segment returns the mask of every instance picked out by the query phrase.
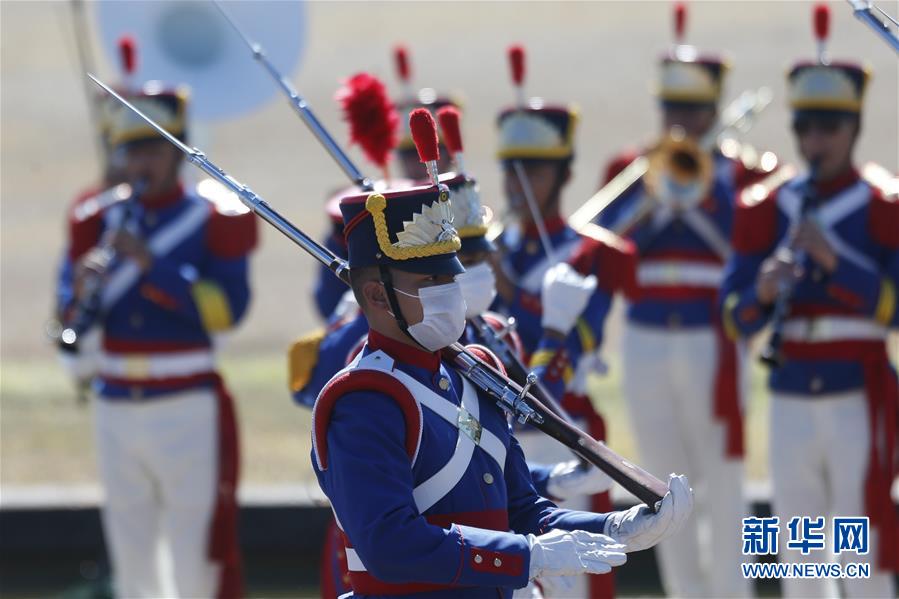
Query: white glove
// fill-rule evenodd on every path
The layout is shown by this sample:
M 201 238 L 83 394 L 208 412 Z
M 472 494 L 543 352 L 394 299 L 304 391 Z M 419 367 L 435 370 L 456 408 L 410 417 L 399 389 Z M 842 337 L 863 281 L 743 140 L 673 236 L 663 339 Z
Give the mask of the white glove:
M 558 463 L 551 469 L 547 485 L 547 491 L 554 499 L 565 500 L 578 496 L 591 495 L 609 490 L 612 485 L 612 480 L 603 472 L 595 467 L 584 467 L 578 459 L 570 461 Z
M 566 335 L 571 329 L 588 304 L 589 300 L 596 288 L 597 282 L 595 275 L 583 276 L 573 269 L 569 264 L 562 262 L 550 268 L 543 277 L 541 298 L 542 304 L 542 327 Z
M 659 503 L 659 509 L 655 513 L 646 505 L 635 506 L 625 511 L 614 512 L 609 515 L 605 527 L 605 533 L 617 542 L 625 544 L 627 552 L 639 551 L 653 546 L 676 533 L 693 510 L 693 493 L 686 476 L 670 474 L 667 494 Z
M 538 536 L 528 535 L 531 551 L 529 574 L 530 579 L 547 576 L 569 576 L 582 573 L 603 574 L 610 572 L 612 567 L 619 566 L 625 563 L 626 559 L 623 546 L 607 536 L 580 530 L 574 531 L 554 530 L 546 534 Z

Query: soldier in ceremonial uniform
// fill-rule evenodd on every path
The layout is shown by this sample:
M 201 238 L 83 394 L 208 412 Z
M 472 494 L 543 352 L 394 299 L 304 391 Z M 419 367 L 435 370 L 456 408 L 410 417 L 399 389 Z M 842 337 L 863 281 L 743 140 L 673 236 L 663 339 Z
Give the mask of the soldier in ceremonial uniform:
M 461 243 L 453 226 L 447 190 L 436 181 L 436 130 L 433 144 L 418 146 L 433 175 L 431 185 L 350 196 L 341 201 L 349 252 L 352 289 L 371 327 L 367 342 L 355 360 L 327 384 L 315 404 L 312 461 L 319 483 L 331 502 L 344 542 L 354 595 L 415 595 L 441 597 L 507 597 L 537 575 L 606 572 L 625 561 L 623 551 L 643 549 L 678 527 L 691 510 L 691 493 L 684 478 L 673 476 L 657 514 L 644 506 L 607 514 L 565 511 L 535 493 L 519 447 L 501 410 L 442 359 L 439 351 L 454 342 L 464 331 L 465 303 L 454 276 L 464 271 L 456 255 Z M 412 115 L 426 121 L 427 111 Z M 491 361 L 488 351 L 479 354 Z
M 502 252 L 493 258 L 499 311 L 515 319 L 528 364 L 581 428 L 597 439 L 605 439 L 605 424 L 587 396 L 587 375 L 603 370 L 597 353 L 603 340 L 603 326 L 615 291 L 625 291 L 633 285 L 634 251 L 630 243 L 596 226 L 590 237 L 571 229 L 560 213 L 561 194 L 570 177 L 574 150 L 574 134 L 578 117 L 575 108 L 548 104 L 538 97 L 525 102 L 523 93 L 519 93 L 519 105 L 503 110 L 498 117 L 501 158 L 508 203 L 519 222 L 509 225 L 498 240 Z M 529 462 L 553 464 L 571 460 L 565 448 L 528 427 L 517 433 Z M 517 46 L 509 49 L 514 84 L 521 90 L 524 77 L 524 50 Z M 612 506 L 606 492 L 589 499 L 581 498 L 565 507 L 607 510 Z M 590 577 L 590 596 L 611 596 L 615 591 L 610 577 Z M 581 580 L 576 587 L 564 591 L 570 596 L 585 596 L 588 592 L 586 581 Z M 525 195 L 531 193 L 538 215 L 533 215 Z M 518 173 L 524 174 L 529 189 L 524 188 Z
M 649 160 L 649 171 L 602 212 L 597 222 L 634 241 L 638 251 L 637 290 L 628 305 L 623 341 L 623 389 L 643 466 L 650 471 L 687 470 L 697 489 L 697 516 L 677 538 L 659 546 L 659 562 L 664 589 L 671 596 L 747 596 L 752 589 L 737 567 L 742 559 L 738 524 L 747 509 L 742 495 L 743 473 L 742 381 L 738 347 L 723 335 L 715 307 L 724 264 L 731 254 L 730 238 L 736 190 L 763 175 L 761 167 L 727 157 L 718 148 L 702 149 L 698 143 L 715 127 L 727 63 L 719 56 L 700 54 L 694 47 L 682 45 L 684 17 L 683 5 L 677 5 L 677 45 L 661 59 L 658 89 L 664 133 L 672 135 L 643 153 Z M 612 180 L 640 154 L 627 151 L 613 160 L 606 170 L 605 184 Z M 677 173 L 678 154 L 695 163 L 695 173 Z M 708 545 L 700 546 L 700 522 L 709 527 Z
M 468 344 L 481 342 L 481 337 L 471 319 L 481 316 L 487 324 L 498 331 L 507 328 L 505 317 L 487 310 L 496 297 L 495 278 L 488 258 L 496 249 L 486 236 L 492 213 L 481 204 L 477 182 L 464 171 L 458 110 L 454 107 L 443 107 L 438 112 L 445 142 L 454 163 L 455 171 L 439 177 L 448 188 L 454 221 L 461 243 L 458 258 L 466 270 L 455 277 L 466 303 L 466 326 L 461 342 Z M 295 402 L 310 407 L 328 380 L 356 356 L 368 334 L 368 323 L 354 302 L 346 302 L 326 329 L 304 336 L 292 345 L 289 355 L 291 389 Z M 607 491 L 612 481 L 598 468 L 582 468 L 570 457 L 559 464 L 528 464 L 532 479 L 539 495 L 559 500 Z M 336 524 L 326 539 L 322 555 L 322 596 L 329 598 L 350 590 L 345 555 L 340 546 Z M 507 332 L 512 349 L 519 358 L 524 359 L 523 349 L 516 333 L 512 330 Z M 543 368 L 542 375 L 546 378 L 547 370 Z M 543 592 L 548 590 L 544 579 Z
M 899 286 L 899 206 L 895 176 L 873 165 L 857 170 L 853 151 L 860 133 L 862 105 L 869 72 L 859 64 L 827 60 L 821 43 L 819 61 L 799 62 L 788 73 L 789 102 L 793 112 L 792 127 L 798 150 L 810 171 L 785 181 L 783 176 L 750 187 L 741 194 L 734 221 L 734 256 L 728 264 L 722 295 L 723 322 L 733 337 L 749 338 L 771 322 L 776 334 L 765 354 L 773 365 L 768 381 L 771 397 L 769 449 L 774 511 L 784 531 L 792 517 L 826 517 L 826 538 L 832 542 L 831 518 L 868 516 L 870 525 L 870 552 L 866 555 L 842 552 L 838 559 L 843 563 L 860 560 L 871 564 L 870 578 L 842 579 L 843 591 L 849 597 L 895 597 L 894 574 L 899 571 L 899 519 L 889 491 L 897 472 L 897 378 L 887 355 L 886 336 L 899 327 L 896 290 Z M 784 579 L 782 583 L 786 597 L 838 596 L 835 579 Z M 823 552 L 790 552 L 789 561 L 824 561 Z M 818 7 L 818 19 L 826 19 L 825 7 Z
M 86 301 L 89 279 L 102 269 L 101 310 L 97 327 L 103 333 L 94 386 L 96 392 L 95 423 L 99 468 L 106 499 L 103 508 L 104 531 L 111 558 L 118 597 L 236 597 L 242 593 L 241 568 L 238 545 L 236 492 L 239 461 L 234 407 L 215 366 L 214 335 L 233 328 L 245 313 L 249 302 L 248 255 L 256 243 L 256 220 L 234 197 L 211 200 L 186 192 L 179 178 L 181 154 L 123 106 L 110 112 L 109 135 L 111 145 L 124 154 L 127 185 L 115 187 L 79 204 L 69 215 L 69 237 L 59 289 L 64 321 Z M 139 91 L 126 94 L 132 102 L 181 139 L 187 136 L 187 92 L 152 82 Z M 157 546 L 165 538 L 170 566 L 161 562 Z M 103 258 L 111 248 L 117 258 L 103 268 Z

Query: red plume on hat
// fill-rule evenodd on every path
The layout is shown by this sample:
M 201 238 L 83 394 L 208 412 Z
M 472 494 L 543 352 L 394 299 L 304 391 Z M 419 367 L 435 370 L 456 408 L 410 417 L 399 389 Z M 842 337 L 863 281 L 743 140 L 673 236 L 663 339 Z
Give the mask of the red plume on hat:
M 686 21 L 686 6 L 685 2 L 676 2 L 674 5 L 674 31 L 675 43 L 679 45 L 683 43 L 685 37 Z
M 393 55 L 395 67 L 403 89 L 403 93 L 411 100 L 414 96 L 414 92 L 412 88 L 411 77 L 411 63 L 408 48 L 402 44 L 396 44 L 393 49 Z
M 826 3 L 819 3 L 815 5 L 813 12 L 813 28 L 818 47 L 818 58 L 820 63 L 827 64 L 826 49 L 826 43 L 829 35 L 830 21 L 830 10 Z
M 391 153 L 398 141 L 398 133 L 399 117 L 393 104 L 389 98 L 382 82 L 368 73 L 360 73 L 346 80 L 335 96 L 340 103 L 344 113 L 344 117 L 350 126 L 350 142 L 360 145 L 367 158 L 382 169 L 387 177 L 387 164 Z
M 117 41 L 118 52 L 122 71 L 124 88 L 131 88 L 131 82 L 137 67 L 137 51 L 135 39 L 130 35 L 126 34 L 119 37 Z
M 417 108 L 410 113 L 409 122 L 412 136 L 421 161 L 425 164 L 433 184 L 438 185 L 438 178 L 437 162 L 439 158 L 439 144 L 436 124 L 430 111 L 425 108 Z
M 508 48 L 507 53 L 512 81 L 516 89 L 519 105 L 525 105 L 523 85 L 525 74 L 525 51 L 523 46 L 519 44 L 515 44 Z
M 463 146 L 461 132 L 461 116 L 457 107 L 453 106 L 444 106 L 437 110 L 437 116 L 443 136 L 443 140 L 447 149 L 453 157 L 456 163 L 456 167 L 460 172 L 464 172 L 464 167 L 462 163 L 462 158 Z

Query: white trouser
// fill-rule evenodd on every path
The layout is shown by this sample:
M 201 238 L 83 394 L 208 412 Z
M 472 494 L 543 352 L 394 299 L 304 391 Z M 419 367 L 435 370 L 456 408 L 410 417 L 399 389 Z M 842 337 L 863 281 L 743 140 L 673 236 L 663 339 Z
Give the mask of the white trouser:
M 205 598 L 216 594 L 219 569 L 207 556 L 217 477 L 217 398 L 212 390 L 196 390 L 140 402 L 99 399 L 95 404 L 96 422 L 95 431 L 101 477 L 105 493 L 103 513 L 104 532 L 111 557 L 117 596 L 126 598 L 173 597 Z
M 862 390 L 828 397 L 807 398 L 778 394 L 772 394 L 770 417 L 770 469 L 773 485 L 773 513 L 780 518 L 780 546 L 782 560 L 789 563 L 834 561 L 831 547 L 821 551 L 811 551 L 806 557 L 798 550 L 788 550 L 785 545 L 789 537 L 784 532 L 790 519 L 795 516 L 826 517 L 825 539 L 832 544 L 831 520 L 835 516 L 864 516 L 864 484 L 867 467 L 870 435 L 867 399 Z M 842 579 L 844 595 L 851 597 L 895 597 L 892 577 L 875 569 L 877 550 L 877 537 L 871 530 L 868 556 L 857 556 L 853 553 L 840 553 L 841 562 L 865 561 L 871 563 L 871 576 L 867 579 Z M 785 597 L 838 597 L 837 582 L 831 579 L 783 579 L 781 584 Z
M 727 458 L 724 453 L 726 432 L 724 424 L 713 417 L 713 392 L 718 356 L 717 340 L 714 330 L 706 328 L 675 331 L 650 328 L 627 323 L 623 340 L 623 386 L 639 451 L 641 466 L 663 480 L 671 473 L 686 474 L 694 490 L 696 500 L 694 514 L 679 533 L 656 546 L 664 589 L 670 597 L 737 597 L 751 595 L 751 584 L 741 575 L 741 521 L 747 511 L 742 492 L 743 468 L 742 459 Z
M 548 465 L 571 460 L 575 458 L 570 449 L 563 445 L 557 440 L 538 430 L 529 429 L 524 431 L 519 431 L 514 434 L 521 445 L 528 462 L 544 465 Z M 588 598 L 588 579 L 586 574 L 576 576 L 540 578 L 543 589 L 542 595 L 549 599 L 564 598 Z M 573 497 L 566 501 L 557 504 L 561 507 L 574 510 L 591 511 L 590 496 Z M 575 420 L 575 425 L 583 430 L 586 425 L 583 420 Z M 523 596 L 516 592 L 516 597 Z

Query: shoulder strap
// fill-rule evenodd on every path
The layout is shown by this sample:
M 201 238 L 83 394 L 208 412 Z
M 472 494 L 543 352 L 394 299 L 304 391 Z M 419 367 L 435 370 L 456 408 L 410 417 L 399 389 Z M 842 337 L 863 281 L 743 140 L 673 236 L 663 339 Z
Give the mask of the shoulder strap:
M 313 408 L 312 428 L 313 432 L 313 450 L 319 470 L 325 471 L 328 465 L 327 452 L 327 433 L 333 409 L 339 399 L 350 393 L 364 391 L 379 393 L 395 400 L 403 413 L 406 427 L 405 447 L 411 461 L 414 462 L 418 454 L 422 433 L 422 419 L 421 407 L 405 386 L 398 384 L 396 379 L 385 371 L 362 366 L 361 362 L 366 358 L 376 355 L 387 357 L 379 351 L 357 360 L 330 380 L 322 390 Z

